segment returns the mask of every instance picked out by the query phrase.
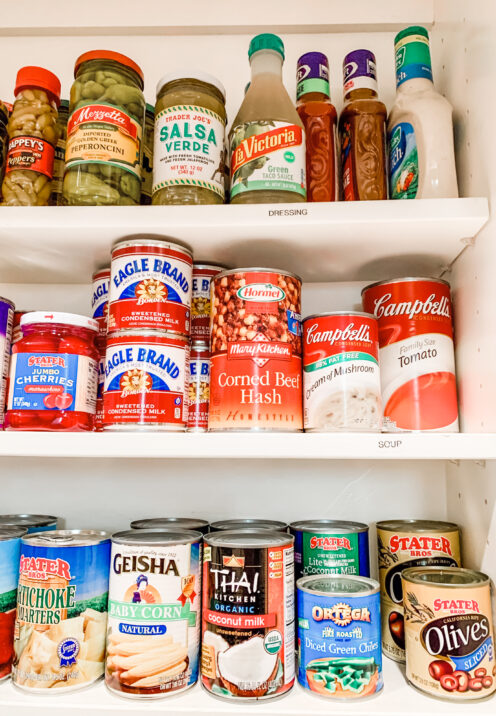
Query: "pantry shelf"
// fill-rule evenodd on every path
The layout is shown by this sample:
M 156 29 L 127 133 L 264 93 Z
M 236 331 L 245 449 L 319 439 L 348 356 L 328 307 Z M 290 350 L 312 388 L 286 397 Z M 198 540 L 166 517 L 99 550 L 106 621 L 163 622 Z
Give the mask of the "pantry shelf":
M 288 696 L 270 701 L 259 701 L 254 709 L 254 703 L 225 702 L 211 697 L 198 686 L 183 694 L 164 700 L 141 702 L 135 700 L 129 701 L 109 693 L 103 683 L 82 691 L 54 695 L 45 693 L 34 700 L 33 695 L 17 690 L 10 682 L 0 685 L 0 695 L 3 713 L 18 716 L 31 716 L 35 708 L 37 716 L 51 716 L 68 713 L 79 715 L 105 716 L 112 714 L 143 716 L 150 714 L 166 713 L 170 716 L 213 716 L 247 714 L 262 716 L 315 716 L 332 714 L 336 716 L 388 716 L 400 714 L 404 716 L 452 716 L 454 711 L 453 704 L 428 698 L 406 685 L 401 667 L 385 658 L 384 669 L 385 691 L 377 697 L 360 702 L 344 704 L 314 697 L 297 685 Z M 487 701 L 458 705 L 464 716 L 494 716 L 494 698 Z
M 111 242 L 126 236 L 141 234 L 166 236 L 186 242 L 193 248 L 195 259 L 235 266 L 270 266 L 296 272 L 306 281 L 338 281 L 373 280 L 395 275 L 439 275 L 473 239 L 489 219 L 488 201 L 484 198 L 433 200 L 358 202 L 340 202 L 332 204 L 291 204 L 236 206 L 47 207 L 33 208 L 11 207 L 0 209 L 0 283 L 84 283 L 95 269 L 109 264 Z
M 107 433 L 5 432 L 0 434 L 0 457 L 89 458 L 183 459 L 262 459 L 343 460 L 404 459 L 427 460 L 496 460 L 496 442 L 494 434 L 444 434 L 440 433 L 420 434 L 405 433 L 399 434 L 347 433 L 317 434 L 273 433 L 209 433 L 198 434 L 176 433 L 141 433 L 137 432 Z

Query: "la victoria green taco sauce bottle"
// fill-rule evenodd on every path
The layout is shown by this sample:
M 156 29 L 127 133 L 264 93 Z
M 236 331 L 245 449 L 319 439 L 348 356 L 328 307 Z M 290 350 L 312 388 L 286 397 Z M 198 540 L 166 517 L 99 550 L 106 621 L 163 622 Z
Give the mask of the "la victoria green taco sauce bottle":
M 390 199 L 437 198 L 457 198 L 458 194 L 453 137 L 452 108 L 449 102 L 434 89 L 428 33 L 424 27 L 414 26 L 401 31 L 395 38 L 396 81 L 397 87 L 396 100 L 389 116 L 388 129 Z
M 252 73 L 251 82 L 233 124 L 229 137 L 230 149 L 231 203 L 245 203 L 304 202 L 306 197 L 305 164 L 305 135 L 302 122 L 282 82 L 282 66 L 284 58 L 284 44 L 278 36 L 271 34 L 261 34 L 252 39 L 248 53 Z

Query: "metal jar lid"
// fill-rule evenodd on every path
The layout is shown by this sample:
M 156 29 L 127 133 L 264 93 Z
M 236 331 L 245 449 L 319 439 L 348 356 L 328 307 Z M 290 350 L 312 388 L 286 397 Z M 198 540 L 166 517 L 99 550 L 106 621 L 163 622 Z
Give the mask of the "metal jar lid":
M 38 527 L 45 527 L 57 523 L 58 517 L 50 515 L 26 514 L 6 514 L 4 515 L 0 515 L 0 526 L 15 526 Z
M 188 68 L 179 71 L 167 73 L 167 74 L 161 77 L 157 84 L 156 90 L 157 96 L 165 86 L 170 83 L 175 81 L 182 80 L 186 82 L 189 80 L 195 80 L 212 86 L 216 88 L 222 96 L 225 102 L 226 94 L 224 86 L 216 77 L 201 70 Z
M 402 571 L 402 579 L 411 583 L 426 586 L 431 586 L 439 588 L 467 588 L 474 587 L 489 586 L 490 580 L 486 574 L 478 571 L 465 568 L 453 567 L 449 567 L 445 568 L 436 566 L 428 567 L 411 567 Z
M 17 539 L 23 537 L 27 532 L 27 528 L 18 526 L 0 526 L 0 541 L 8 541 L 13 539 Z M 6 565 L 2 565 L 2 569 L 4 569 Z
M 379 529 L 390 532 L 423 533 L 443 533 L 447 532 L 460 531 L 459 526 L 455 523 L 431 520 L 401 519 L 389 520 L 377 522 L 376 527 Z
M 210 546 L 237 549 L 251 548 L 249 549 L 281 547 L 294 543 L 294 537 L 288 533 L 283 533 L 270 530 L 264 530 L 250 529 L 246 529 L 211 532 L 204 536 L 204 542 Z
M 131 529 L 139 530 L 144 529 L 159 529 L 163 528 L 181 530 L 189 530 L 198 531 L 202 533 L 208 532 L 209 526 L 209 522 L 203 519 L 179 517 L 161 517 L 157 518 L 145 518 L 132 521 L 130 525 Z
M 193 257 L 192 249 L 187 245 L 176 241 L 172 242 L 168 238 L 164 237 L 164 239 L 140 237 L 132 238 L 126 237 L 113 242 L 111 249 L 111 254 L 120 249 L 141 246 L 145 247 L 149 246 L 158 247 L 166 249 L 170 249 L 183 252 L 191 258 Z
M 193 262 L 193 271 L 198 270 L 207 269 L 211 270 L 218 269 L 218 273 L 219 272 L 229 269 L 225 265 L 215 264 L 217 263 L 199 262 Z
M 377 321 L 377 318 L 373 314 L 365 312 L 355 311 L 338 311 L 334 312 L 325 312 L 316 314 L 312 314 L 302 319 L 302 324 L 309 320 L 314 319 L 325 317 L 338 317 L 342 316 L 359 317 L 365 317 Z
M 241 519 L 231 519 L 221 520 L 211 523 L 210 528 L 211 532 L 224 531 L 230 531 L 242 529 L 267 530 L 270 530 L 278 532 L 286 532 L 288 525 L 281 521 L 260 519 L 256 518 L 243 518 Z
M 85 529 L 81 530 L 55 530 L 38 532 L 29 534 L 22 538 L 22 542 L 26 544 L 52 548 L 63 547 L 78 547 L 98 544 L 109 541 L 112 533 L 105 531 Z
M 424 281 L 442 284 L 450 288 L 450 284 L 446 280 L 438 278 L 428 277 L 407 277 L 403 278 L 396 278 L 388 280 L 383 280 L 375 282 L 364 287 L 361 292 L 362 297 L 366 291 L 384 285 L 401 283 L 414 282 Z
M 327 519 L 317 519 L 313 520 L 304 520 L 293 522 L 289 526 L 292 531 L 297 532 L 314 533 L 314 532 L 334 534 L 359 533 L 368 532 L 369 526 L 364 523 L 349 521 L 342 521 Z
M 202 541 L 203 537 L 202 533 L 198 531 L 175 529 L 134 529 L 114 533 L 111 538 L 113 544 L 133 545 L 184 545 L 191 544 Z
M 370 578 L 351 575 L 337 575 L 304 576 L 296 581 L 297 590 L 312 594 L 316 596 L 333 597 L 366 596 L 379 592 L 380 586 L 376 580 Z
M 239 273 L 266 273 L 277 274 L 297 279 L 301 284 L 302 280 L 297 274 L 280 269 L 263 267 L 242 267 L 244 268 L 228 269 L 216 274 L 215 279 L 221 278 L 227 276 Z

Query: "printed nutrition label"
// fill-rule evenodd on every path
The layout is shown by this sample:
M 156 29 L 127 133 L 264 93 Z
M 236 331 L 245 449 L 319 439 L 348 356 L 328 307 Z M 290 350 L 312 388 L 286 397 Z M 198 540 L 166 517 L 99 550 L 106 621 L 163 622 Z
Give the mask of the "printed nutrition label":
M 293 547 L 283 550 L 284 570 L 285 579 L 284 582 L 284 620 L 286 637 L 284 641 L 284 660 L 285 666 L 284 673 L 285 683 L 289 683 L 293 680 L 295 671 L 295 602 L 294 579 L 294 549 Z

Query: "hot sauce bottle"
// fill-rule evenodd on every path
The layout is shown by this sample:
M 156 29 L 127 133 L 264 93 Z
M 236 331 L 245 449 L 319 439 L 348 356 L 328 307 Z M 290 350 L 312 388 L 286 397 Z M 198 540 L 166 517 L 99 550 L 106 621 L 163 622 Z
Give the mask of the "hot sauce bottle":
M 328 59 L 325 54 L 318 52 L 309 52 L 300 57 L 297 64 L 297 110 L 306 132 L 306 158 L 307 202 L 321 202 L 336 201 L 338 197 L 336 143 L 337 112 L 330 99 Z
M 342 187 L 344 201 L 363 200 L 378 200 L 387 199 L 386 143 L 386 129 L 387 111 L 385 106 L 378 98 L 375 55 L 369 50 L 356 50 L 346 55 L 343 64 L 344 100 L 345 104 L 339 120 L 339 130 L 341 145 Z

